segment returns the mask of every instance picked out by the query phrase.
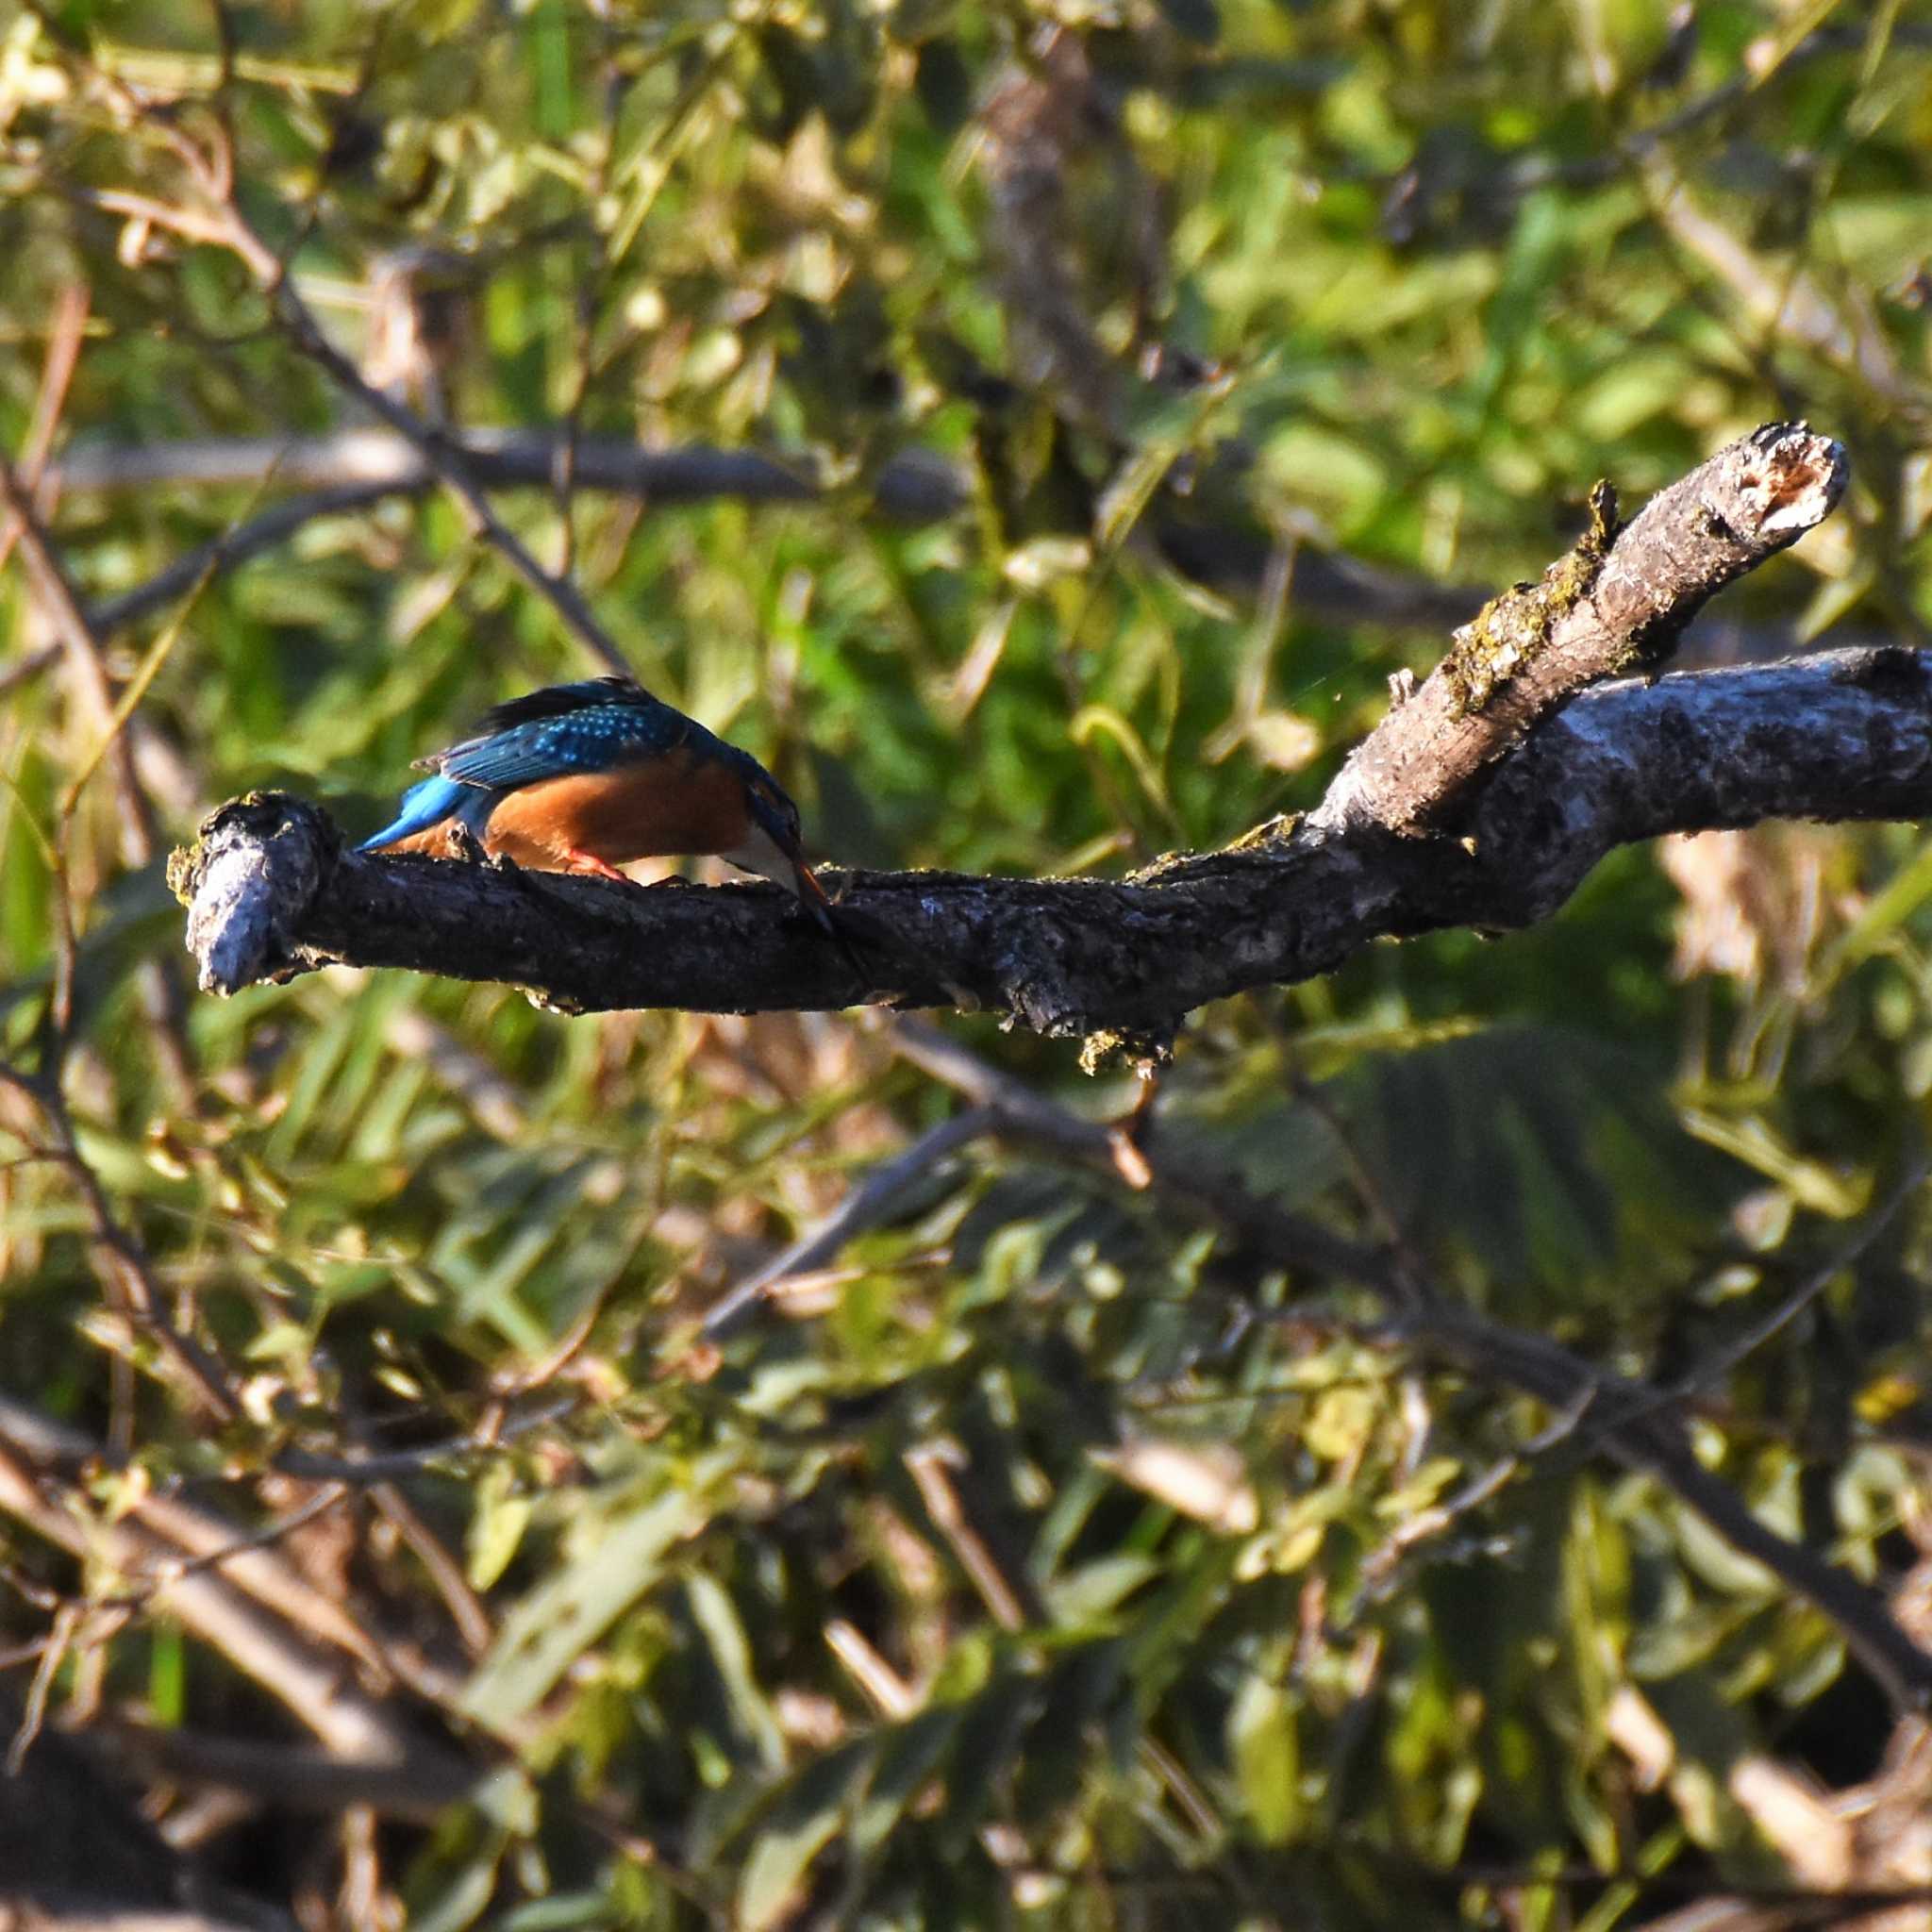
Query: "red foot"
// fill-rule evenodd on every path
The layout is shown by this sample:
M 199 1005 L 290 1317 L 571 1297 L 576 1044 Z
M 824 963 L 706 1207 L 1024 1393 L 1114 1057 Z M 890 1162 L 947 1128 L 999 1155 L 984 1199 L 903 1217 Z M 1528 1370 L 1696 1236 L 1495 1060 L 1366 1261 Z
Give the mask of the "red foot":
M 568 868 L 574 872 L 588 873 L 625 884 L 631 883 L 625 874 L 596 856 L 572 847 L 563 854 Z

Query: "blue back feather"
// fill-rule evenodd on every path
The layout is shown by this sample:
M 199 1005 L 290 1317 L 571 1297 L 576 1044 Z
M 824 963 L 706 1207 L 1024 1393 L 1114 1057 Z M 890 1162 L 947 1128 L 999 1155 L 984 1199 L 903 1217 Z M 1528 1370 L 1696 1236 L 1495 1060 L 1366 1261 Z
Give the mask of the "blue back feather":
M 551 778 L 603 771 L 665 755 L 686 741 L 702 750 L 710 735 L 677 711 L 654 700 L 645 706 L 599 702 L 561 714 L 531 720 L 466 740 L 437 756 L 436 766 L 444 776 L 464 784 L 505 791 Z

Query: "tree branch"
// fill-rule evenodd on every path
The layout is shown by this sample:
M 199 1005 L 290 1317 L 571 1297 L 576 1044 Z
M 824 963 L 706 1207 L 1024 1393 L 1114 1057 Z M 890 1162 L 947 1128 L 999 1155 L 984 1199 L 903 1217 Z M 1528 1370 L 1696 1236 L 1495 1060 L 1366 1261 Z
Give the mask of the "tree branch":
M 1932 807 L 1932 663 L 1903 648 L 1831 654 L 1773 666 L 1579 689 L 1613 667 L 1656 656 L 1698 604 L 1826 514 L 1844 487 L 1844 452 L 1800 425 L 1772 425 L 1719 453 L 1614 535 L 1607 518 L 1537 588 L 1500 600 L 1462 635 L 1444 665 L 1375 729 L 1308 819 L 1272 825 L 1223 852 L 1168 859 L 1125 881 L 1007 879 L 926 873 L 846 874 L 840 917 L 868 968 L 862 974 L 772 888 L 638 890 L 574 877 L 352 852 L 318 808 L 273 793 L 225 806 L 171 870 L 206 990 L 223 992 L 331 963 L 395 966 L 526 986 L 541 1001 L 571 1010 L 663 1007 L 732 1011 L 824 1009 L 869 1003 L 1009 1011 L 1046 1035 L 1128 1035 L 1158 1046 L 1194 1007 L 1239 991 L 1330 973 L 1372 941 L 1459 925 L 1506 930 L 1547 918 L 1613 846 L 1671 832 L 1745 825 L 1769 817 L 1913 818 Z
M 439 486 L 439 475 L 417 445 L 389 428 L 354 428 L 321 437 L 220 439 L 137 446 L 78 443 L 49 468 L 49 476 L 67 494 L 260 486 L 269 480 L 305 491 L 193 549 L 142 584 L 95 606 L 89 614 L 98 631 L 112 632 L 161 609 L 213 564 L 218 575 L 286 541 L 311 520 L 360 509 L 393 496 L 419 496 Z M 833 491 L 813 454 L 691 445 L 657 449 L 611 438 L 582 438 L 573 444 L 561 429 L 440 429 L 482 489 L 553 489 L 567 460 L 572 491 L 616 495 L 660 507 L 731 500 L 758 505 L 807 505 L 826 500 Z M 1439 584 L 1348 555 L 1304 546 L 1294 586 L 1297 610 L 1352 623 L 1437 628 L 1461 622 L 1481 603 L 1479 591 Z M 972 485 L 964 472 L 937 452 L 911 447 L 888 458 L 862 487 L 874 510 L 898 524 L 919 525 L 943 521 L 970 502 Z M 1175 567 L 1224 580 L 1257 577 L 1266 546 L 1230 533 L 1223 540 L 1196 531 Z
M 1326 824 L 1364 817 L 1405 831 L 1429 819 L 1483 767 L 1577 691 L 1601 678 L 1663 662 L 1687 623 L 1712 594 L 1821 523 L 1841 497 L 1850 472 L 1842 446 L 1801 425 L 1770 425 L 1728 447 L 1651 501 L 1634 522 L 1617 528 L 1615 493 L 1603 484 L 1591 497 L 1591 526 L 1537 585 L 1520 585 L 1494 600 L 1457 633 L 1452 649 L 1420 690 L 1399 701 L 1351 758 L 1316 816 Z
M 333 963 L 396 967 L 517 984 L 561 1009 L 823 1010 L 864 1003 L 1009 1010 L 1044 1034 L 1165 1033 L 1191 1008 L 1238 991 L 1331 973 L 1373 941 L 1459 925 L 1507 930 L 1548 917 L 1613 847 L 1671 832 L 1748 825 L 1768 818 L 1901 819 L 1932 813 L 1932 655 L 1890 649 L 1825 654 L 1794 663 L 1610 684 L 1586 694 L 1496 767 L 1462 838 L 1303 822 L 1246 846 L 1168 863 L 1126 882 L 1009 879 L 927 873 L 845 874 L 841 916 L 874 968 L 860 985 L 840 949 L 785 913 L 790 902 L 773 887 L 627 889 L 594 880 L 351 852 L 319 808 L 277 793 L 224 806 L 173 870 L 205 990 L 223 992 Z
M 1389 1334 L 1419 1351 L 1452 1363 L 1478 1383 L 1519 1391 L 1542 1403 L 1619 1463 L 1659 1483 L 1735 1548 L 1755 1560 L 1835 1625 L 1850 1650 L 1900 1709 L 1932 1704 L 1932 1656 L 1920 1648 L 1879 1595 L 1807 1543 L 1785 1537 L 1755 1514 L 1736 1491 L 1699 1461 L 1678 1414 L 1678 1393 L 1601 1369 L 1558 1342 L 1518 1330 L 1462 1306 L 1429 1283 L 1420 1295 L 1404 1259 L 1298 1215 L 1173 1144 L 1157 1123 L 1136 1142 L 1146 1190 L 1167 1211 L 1220 1228 L 1232 1252 L 1260 1268 L 1346 1282 L 1370 1291 L 1390 1313 Z M 893 1031 L 894 1049 L 971 1104 L 957 1119 L 961 1141 L 984 1132 L 1037 1147 L 1124 1184 L 1111 1129 L 1051 1101 L 936 1030 L 910 1021 Z M 859 1185 L 813 1239 L 813 1265 L 824 1265 L 864 1221 L 880 1187 L 934 1137 L 930 1134 Z M 742 1287 L 717 1305 L 705 1321 L 708 1338 L 735 1327 L 757 1309 Z M 1293 1318 L 1309 1320 L 1307 1301 L 1297 1298 Z
M 213 1572 L 178 1574 L 155 1591 L 156 1608 L 172 1615 L 297 1715 L 331 1753 L 400 1764 L 412 1757 L 411 1740 L 396 1714 L 346 1681 L 337 1660 L 314 1641 L 256 1607 L 229 1578 Z M 79 1558 L 108 1562 L 129 1573 L 179 1557 L 178 1547 L 134 1525 L 101 1521 L 44 1492 L 35 1465 L 9 1443 L 0 1444 L 0 1511 Z

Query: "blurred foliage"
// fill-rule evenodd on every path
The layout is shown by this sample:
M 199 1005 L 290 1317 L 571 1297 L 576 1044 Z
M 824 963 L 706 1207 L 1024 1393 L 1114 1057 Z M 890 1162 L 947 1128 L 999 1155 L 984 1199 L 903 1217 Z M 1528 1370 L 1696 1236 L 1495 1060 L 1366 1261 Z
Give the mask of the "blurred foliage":
M 1832 1630 L 1650 1482 L 1607 1472 L 1584 1427 L 1434 1538 L 1399 1533 L 1551 1421 L 1534 1404 L 1414 1358 L 1344 1285 L 1267 1271 L 1130 1185 L 982 1142 L 935 1170 L 754 1334 L 696 1347 L 694 1317 L 952 1104 L 864 1020 L 541 1015 L 511 991 L 344 973 L 189 1006 L 175 1051 L 153 962 L 181 958 L 158 860 L 129 866 L 114 762 L 18 566 L 0 580 L 0 1054 L 66 1097 L 0 1084 L 3 1391 L 132 1457 L 68 1501 L 109 1521 L 145 1489 L 192 1496 L 258 1529 L 308 1495 L 272 1459 L 484 1441 L 408 1474 L 408 1533 L 361 1488 L 275 1545 L 385 1643 L 407 1636 L 458 1689 L 386 1694 L 496 1775 L 432 1828 L 261 1807 L 206 1838 L 207 1865 L 325 1925 L 1387 1925 L 1611 1926 L 1780 1867 L 1732 1774 L 1768 1752 L 1841 1786 L 1877 1765 L 1890 1721 Z M 810 456 L 829 488 L 816 504 L 652 506 L 563 489 L 504 496 L 503 513 L 547 563 L 567 562 L 646 683 L 767 758 L 834 858 L 1027 873 L 1113 868 L 1303 806 L 1442 631 L 1298 605 L 1297 578 L 1338 549 L 1421 588 L 1530 575 L 1564 543 L 1600 475 L 1635 500 L 1762 419 L 1806 413 L 1855 455 L 1844 511 L 1714 611 L 1693 654 L 1790 648 L 1845 625 L 1919 641 L 1929 619 L 1932 14 L 1922 5 L 1397 0 L 602 0 L 307 2 L 204 8 L 56 0 L 0 25 L 0 442 L 17 458 L 362 427 L 231 253 L 171 219 L 199 206 L 172 142 L 232 139 L 239 200 L 334 339 L 358 355 L 397 261 L 441 304 L 415 398 L 458 422 Z M 1273 1200 L 1377 1241 L 1394 1225 L 1447 1292 L 1668 1385 L 1724 1349 L 1857 1233 L 1911 1158 L 1932 1074 L 1932 869 L 1911 827 L 1777 833 L 1620 856 L 1543 931 L 1380 948 L 1331 980 L 1200 1014 L 1155 1099 L 1156 1137 Z M 589 667 L 558 622 L 439 496 L 330 514 L 108 647 L 116 680 L 163 641 L 127 741 L 168 836 L 242 788 L 271 781 L 326 796 L 354 829 L 485 704 Z M 1804 1312 L 1705 1391 L 1697 1451 L 1772 1522 L 1887 1586 L 1915 1561 L 1926 1519 L 1928 1225 L 1915 1198 Z M 126 1587 L 6 1521 L 0 1640 L 23 1684 L 44 1655 L 51 1717 L 289 1740 L 296 1724 L 217 1650 L 156 1612 L 48 1656 L 49 1607 Z M 104 601 L 288 492 L 274 479 L 69 491 L 42 505 L 82 595 Z M 245 1395 L 232 1424 L 195 1415 L 112 1293 L 101 1213 Z M 1122 1112 L 1127 1082 L 1081 1080 L 1063 1051 L 958 1022 L 979 1052 L 1085 1114 Z M 962 508 L 924 526 L 872 506 L 884 466 L 919 450 L 968 477 Z M 72 383 L 47 374 L 86 291 Z

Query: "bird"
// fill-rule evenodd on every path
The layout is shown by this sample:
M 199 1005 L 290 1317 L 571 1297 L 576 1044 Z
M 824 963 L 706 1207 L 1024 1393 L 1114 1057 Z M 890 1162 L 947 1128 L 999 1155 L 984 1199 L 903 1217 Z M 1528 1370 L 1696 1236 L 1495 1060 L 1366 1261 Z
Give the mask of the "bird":
M 488 710 L 473 735 L 417 763 L 435 774 L 405 793 L 394 820 L 359 845 L 358 851 L 459 856 L 465 832 L 488 854 L 533 870 L 585 873 L 631 885 L 618 865 L 649 857 L 717 855 L 790 891 L 821 929 L 839 939 L 826 894 L 803 857 L 799 809 L 755 757 L 727 742 L 628 677 L 612 675 L 541 689 Z

